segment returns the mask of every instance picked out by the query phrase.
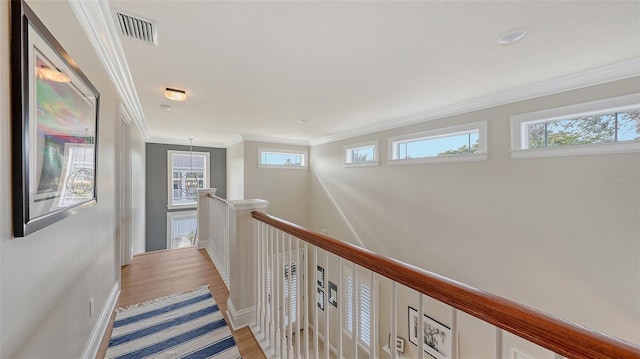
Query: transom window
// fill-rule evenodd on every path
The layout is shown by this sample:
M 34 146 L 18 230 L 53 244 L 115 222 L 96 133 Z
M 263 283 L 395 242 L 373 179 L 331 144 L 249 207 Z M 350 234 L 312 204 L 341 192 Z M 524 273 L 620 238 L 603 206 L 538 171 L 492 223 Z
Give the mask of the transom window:
M 191 207 L 196 206 L 197 200 L 197 189 L 209 188 L 210 153 L 206 152 L 173 151 L 171 149 L 168 153 L 168 208 Z
M 634 141 L 640 139 L 640 105 L 637 109 L 621 112 L 612 112 L 601 114 L 583 116 L 571 119 L 525 123 L 523 128 L 524 136 L 524 146 L 529 149 L 538 148 L 592 144 L 612 142 Z
M 345 165 L 378 165 L 378 141 L 377 140 L 345 146 Z
M 406 159 L 461 154 L 478 153 L 478 131 L 473 131 L 468 133 L 456 134 L 427 138 L 403 141 L 399 141 L 393 144 L 397 147 L 397 159 Z
M 512 157 L 516 158 L 529 157 L 543 157 L 561 155 L 574 155 L 631 152 L 640 151 L 640 94 L 631 95 L 525 114 L 512 116 Z
M 307 152 L 302 151 L 288 150 L 259 149 L 259 167 L 274 168 L 307 168 Z
M 428 131 L 390 138 L 390 149 L 391 163 L 434 162 L 442 162 L 486 160 L 486 121 Z

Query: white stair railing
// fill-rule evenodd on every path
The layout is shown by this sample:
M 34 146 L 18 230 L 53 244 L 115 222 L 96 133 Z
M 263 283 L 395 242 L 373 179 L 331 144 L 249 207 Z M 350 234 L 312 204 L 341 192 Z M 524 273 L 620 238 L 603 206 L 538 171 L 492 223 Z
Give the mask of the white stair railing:
M 228 201 L 222 198 L 215 196 L 216 188 L 199 190 L 198 201 L 198 244 L 199 248 L 205 248 L 228 289 L 230 287 L 230 258 L 229 247 L 230 205 Z
M 640 348 L 636 345 L 586 329 L 508 300 L 326 236 L 259 212 L 253 212 L 254 245 L 257 250 L 258 301 L 255 319 L 251 329 L 268 358 L 354 358 L 425 358 L 448 359 L 481 358 L 530 358 L 514 351 L 510 343 L 520 343 L 543 357 L 564 358 L 640 358 Z M 474 337 L 493 337 L 493 344 L 475 348 L 465 347 L 465 356 L 461 355 L 459 336 L 468 339 Z M 466 313 L 461 321 L 459 310 Z M 298 268 L 303 268 L 302 275 L 298 276 Z M 378 313 L 389 313 L 382 317 Z

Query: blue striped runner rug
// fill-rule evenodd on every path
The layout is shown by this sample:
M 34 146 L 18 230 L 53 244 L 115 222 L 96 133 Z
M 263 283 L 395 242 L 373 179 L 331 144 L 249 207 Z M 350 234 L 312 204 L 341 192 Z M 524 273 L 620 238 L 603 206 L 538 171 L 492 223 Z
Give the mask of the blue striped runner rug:
M 207 286 L 189 292 L 169 296 L 117 310 L 110 341 L 105 358 L 172 358 L 200 358 L 233 359 L 241 358 L 230 330 L 225 321 Z

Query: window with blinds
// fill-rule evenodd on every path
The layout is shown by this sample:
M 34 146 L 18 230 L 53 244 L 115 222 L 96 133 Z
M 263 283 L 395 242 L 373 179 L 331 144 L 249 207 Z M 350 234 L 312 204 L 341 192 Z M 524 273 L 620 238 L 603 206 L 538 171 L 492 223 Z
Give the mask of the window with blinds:
M 369 282 L 365 283 L 363 279 L 356 275 L 356 288 L 355 292 L 356 298 L 356 305 L 357 335 L 359 344 L 367 349 L 370 347 L 371 329 L 372 313 L 374 313 L 374 307 L 372 290 Z M 353 278 L 349 275 L 346 279 L 346 311 L 345 330 L 349 335 L 353 335 L 353 299 L 354 291 Z

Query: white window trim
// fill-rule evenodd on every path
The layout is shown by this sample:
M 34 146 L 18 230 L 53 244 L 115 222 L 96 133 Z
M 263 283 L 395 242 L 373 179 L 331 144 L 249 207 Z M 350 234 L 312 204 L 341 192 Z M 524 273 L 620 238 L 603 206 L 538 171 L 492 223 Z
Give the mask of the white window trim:
M 389 155 L 389 165 L 395 165 L 441 163 L 472 162 L 476 162 L 487 161 L 488 157 L 487 144 L 487 121 L 480 121 L 471 123 L 426 131 L 391 137 L 388 139 Z M 474 130 L 478 131 L 478 153 L 438 156 L 404 159 L 398 159 L 397 148 L 394 143 L 409 140 L 416 140 L 431 139 L 450 136 L 467 133 Z
M 377 279 L 373 279 L 373 288 L 369 288 L 371 293 L 371 300 L 372 306 L 371 311 L 374 315 L 369 318 L 374 324 L 374 326 L 377 326 L 378 320 L 377 316 L 378 312 L 378 297 L 379 283 Z M 347 306 L 351 304 L 347 302 L 348 280 L 353 274 L 353 266 L 344 265 L 343 268 L 344 278 L 343 285 L 344 287 L 342 296 L 344 300 L 345 307 L 344 310 L 345 316 L 348 311 Z M 368 286 L 371 286 L 370 274 L 366 274 L 361 270 L 356 271 L 355 289 L 358 283 L 362 283 Z M 348 320 L 343 320 L 343 326 L 342 330 L 344 335 L 351 340 L 353 341 L 352 334 L 348 329 Z M 359 339 L 357 341 L 358 347 L 364 352 L 369 353 L 369 349 L 372 345 L 368 345 Z
M 167 172 L 167 202 L 168 200 L 167 207 L 169 210 L 180 209 L 193 209 L 197 208 L 197 198 L 194 203 L 182 204 L 172 204 L 171 199 L 173 195 L 172 191 L 173 177 L 173 173 L 172 154 L 183 154 L 189 155 L 191 151 L 171 150 L 167 150 L 167 165 L 168 163 Z M 206 157 L 205 164 L 205 179 L 204 188 L 210 188 L 210 177 L 211 173 L 210 166 L 210 152 L 201 152 L 193 151 L 192 154 L 203 155 Z
M 621 112 L 637 108 L 640 104 L 640 93 L 633 94 L 550 109 L 510 116 L 511 128 L 511 149 L 510 153 L 512 159 L 557 157 L 591 155 L 640 152 L 640 141 L 611 142 L 607 143 L 552 147 L 529 149 L 524 131 L 525 125 L 538 122 L 545 122 L 569 119 L 614 112 Z
M 264 148 L 258 148 L 258 168 L 286 169 L 294 169 L 301 170 L 299 169 L 307 170 L 309 163 L 308 151 L 304 151 L 284 149 Z M 287 154 L 292 154 L 303 155 L 304 163 L 300 166 L 273 165 L 266 165 L 262 164 L 262 152 L 269 152 Z
M 172 242 L 171 233 L 171 222 L 173 218 L 178 217 L 182 217 L 191 216 L 195 214 L 196 216 L 196 222 L 197 220 L 197 211 L 193 211 L 189 210 L 190 211 L 177 211 L 167 212 L 167 249 L 171 249 L 171 240 Z M 197 228 L 196 231 L 197 233 Z
M 373 140 L 371 141 L 363 142 L 344 146 L 343 155 L 344 153 L 344 167 L 354 167 L 379 166 L 379 140 Z M 374 158 L 371 160 L 363 162 L 348 162 L 349 155 L 349 151 L 360 148 L 365 147 L 369 147 L 374 146 Z

